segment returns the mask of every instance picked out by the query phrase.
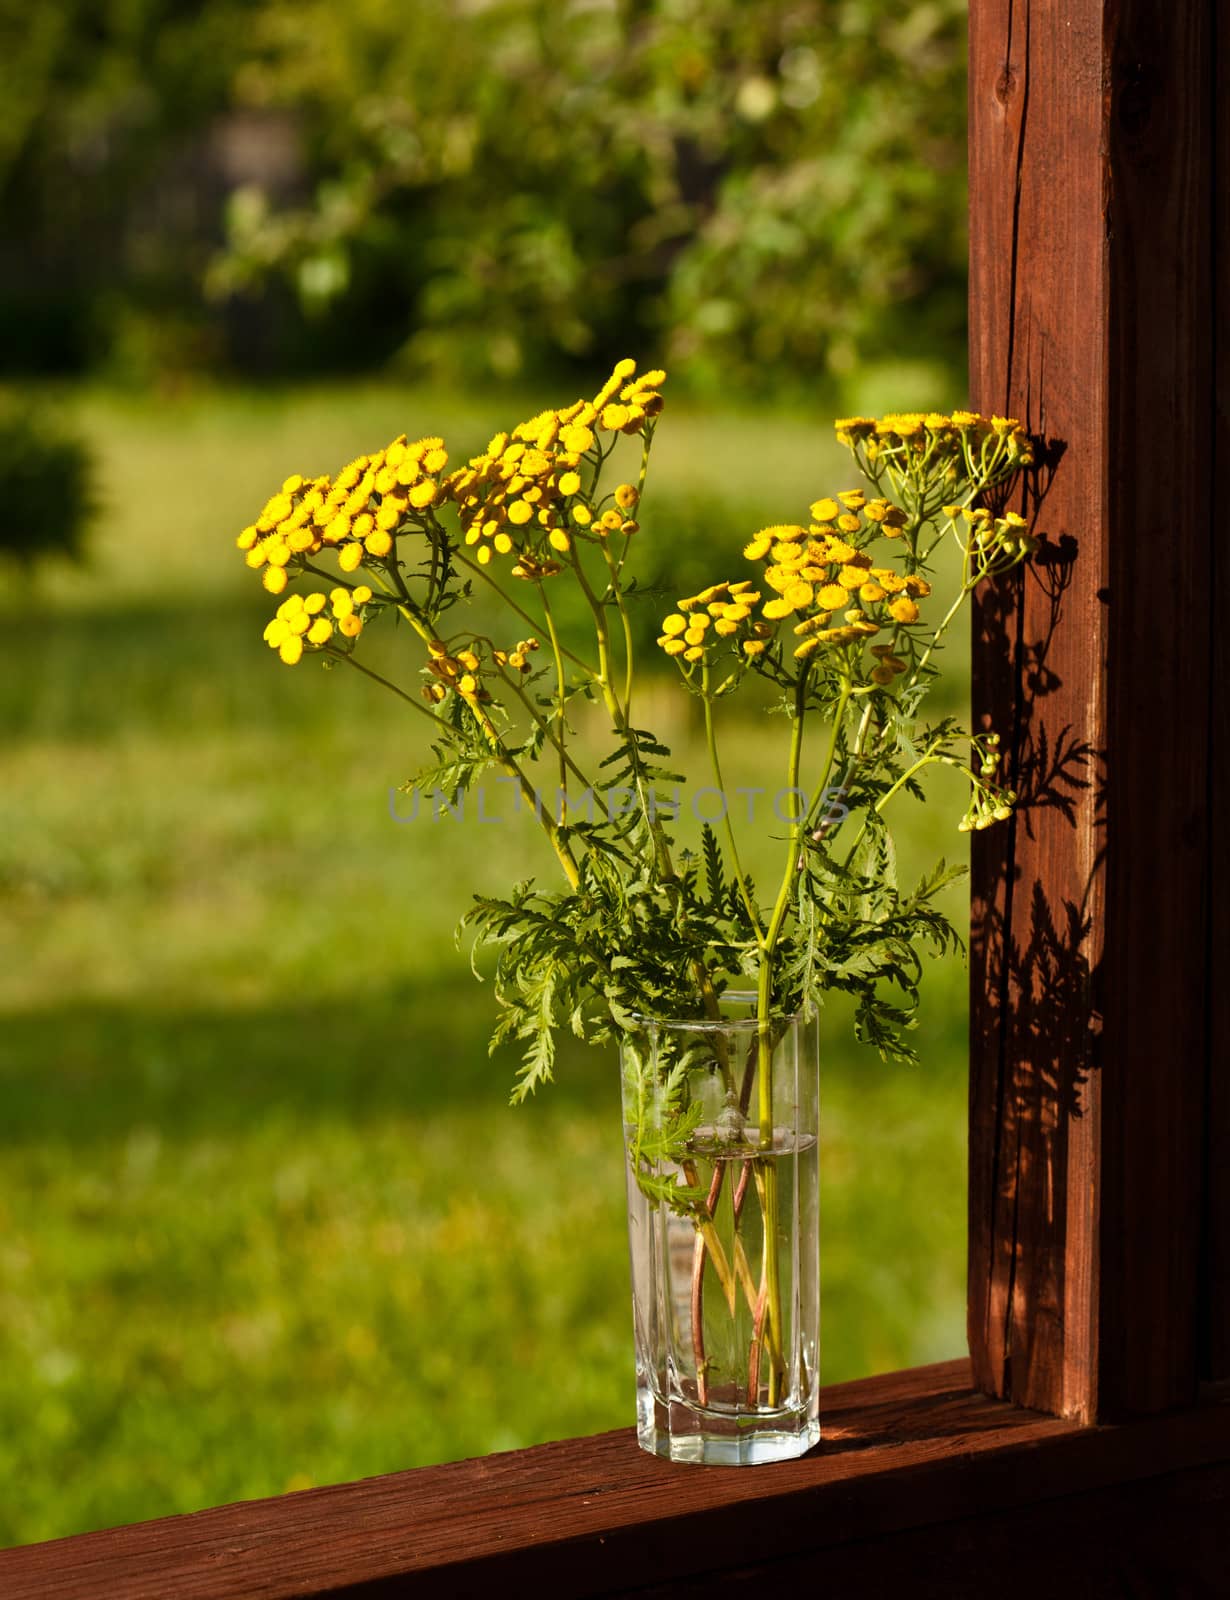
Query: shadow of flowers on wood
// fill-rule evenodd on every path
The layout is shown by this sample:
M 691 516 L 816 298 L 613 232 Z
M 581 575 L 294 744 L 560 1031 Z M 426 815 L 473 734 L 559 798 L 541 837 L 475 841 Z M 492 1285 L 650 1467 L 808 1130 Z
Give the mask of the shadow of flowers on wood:
M 976 617 L 975 725 L 1000 728 L 1018 798 L 1009 823 L 973 839 L 974 919 L 972 944 L 971 1169 L 976 1208 L 971 1236 L 971 1313 L 986 1329 L 985 1351 L 1002 1376 L 995 1386 L 1026 1403 L 1050 1393 L 1044 1374 L 1061 1360 L 1066 1340 L 1066 1240 L 1083 1225 L 1074 1213 L 1089 1197 L 1069 1182 L 1074 1146 L 1093 1135 L 1078 1131 L 1088 1111 L 1089 1080 L 1097 1064 L 1100 875 L 1106 756 L 1096 741 L 1100 673 L 1097 609 L 1106 597 L 1095 589 L 1097 561 L 1080 562 L 1080 540 L 1063 527 L 1060 507 L 1045 508 L 1064 446 L 1048 439 L 1020 510 L 1037 530 L 1045 526 L 1047 508 L 1060 520 L 1027 568 L 979 595 Z

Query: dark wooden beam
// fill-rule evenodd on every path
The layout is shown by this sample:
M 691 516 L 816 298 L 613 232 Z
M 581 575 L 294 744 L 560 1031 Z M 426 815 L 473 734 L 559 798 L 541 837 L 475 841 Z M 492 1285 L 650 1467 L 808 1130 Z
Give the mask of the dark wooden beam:
M 1204 1371 L 1213 1378 L 1230 1378 L 1230 976 L 1222 974 L 1230 944 L 1230 835 L 1224 821 L 1230 814 L 1230 704 L 1225 691 L 1230 682 L 1230 633 L 1215 608 L 1210 618 L 1213 692 L 1208 737 L 1210 753 L 1208 894 L 1209 908 L 1207 960 L 1212 978 L 1209 993 L 1209 1107 L 1206 1164 L 1209 1186 L 1205 1244 Z M 1223 292 L 1215 305 L 1214 343 L 1213 452 L 1209 465 L 1214 516 L 1209 528 L 1210 590 L 1217 598 L 1230 593 L 1230 532 L 1223 509 L 1227 489 L 1216 481 L 1217 469 L 1230 470 L 1230 298 Z M 1215 11 L 1214 87 L 1214 184 L 1215 206 L 1212 267 L 1215 285 L 1230 275 L 1230 13 Z
M 1103 1523 L 1080 1520 L 1080 1497 L 1091 1496 L 1101 1518 L 1151 1497 L 1167 1505 L 1230 1503 L 1230 1407 L 1217 1404 L 1121 1428 L 1089 1429 L 987 1399 L 973 1390 L 965 1361 L 832 1387 L 822 1394 L 823 1443 L 806 1460 L 777 1468 L 738 1470 L 671 1465 L 639 1451 L 630 1430 L 258 1501 L 0 1552 L 0 1595 L 12 1600 L 288 1600 L 293 1597 L 557 1593 L 568 1596 L 699 1592 L 792 1574 L 843 1572 L 866 1594 L 938 1591 L 912 1563 L 947 1545 L 965 1550 L 964 1589 L 938 1592 L 1011 1593 L 1012 1568 L 1027 1555 L 1026 1529 L 1062 1527 L 1073 1571 L 1086 1571 L 1102 1549 Z M 1207 1570 L 1213 1522 L 1208 1537 L 1174 1553 L 1173 1571 L 1189 1575 Z M 1139 1519 L 1138 1536 L 1161 1538 L 1157 1520 Z M 986 1561 L 977 1556 L 981 1525 L 986 1527 Z M 1077 1510 L 1064 1513 L 1055 1503 L 1070 1498 Z
M 972 985 L 969 1334 L 976 1379 L 988 1392 L 1083 1421 L 1192 1403 L 1204 1345 L 1207 1367 L 1225 1372 L 1225 1320 L 1216 1363 L 1203 1327 L 1226 1317 L 1227 1238 L 1211 1234 L 1206 1179 L 1213 1002 L 1225 1044 L 1225 979 L 1211 990 L 1209 732 L 1224 725 L 1224 699 L 1211 697 L 1214 561 L 1224 562 L 1225 516 L 1212 497 L 1215 301 L 1225 284 L 1225 254 L 1215 255 L 1215 214 L 1224 201 L 1214 177 L 1215 72 L 1225 77 L 1226 31 L 1214 0 L 980 0 L 970 7 L 971 388 L 976 407 L 1018 417 L 1049 442 L 1043 466 L 1021 503 L 1048 540 L 1031 570 L 981 593 L 975 612 L 975 722 L 1002 732 L 1023 800 L 1011 826 L 975 839 Z

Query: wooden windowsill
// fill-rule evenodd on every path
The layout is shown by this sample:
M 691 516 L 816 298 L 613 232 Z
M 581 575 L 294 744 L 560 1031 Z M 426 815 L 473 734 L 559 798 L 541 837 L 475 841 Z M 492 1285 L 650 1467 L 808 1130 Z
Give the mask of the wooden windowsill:
M 1217 1397 L 1198 1409 L 1122 1426 L 1084 1429 L 972 1393 L 967 1362 L 957 1361 L 831 1387 L 822 1396 L 823 1443 L 804 1461 L 778 1467 L 704 1469 L 663 1463 L 639 1451 L 631 1429 L 72 1537 L 0 1553 L 0 1592 L 6 1599 L 104 1597 L 108 1600 L 284 1600 L 291 1596 L 377 1596 L 407 1593 L 475 1594 L 545 1583 L 557 1594 L 682 1593 L 767 1567 L 784 1578 L 806 1561 L 817 1575 L 845 1570 L 872 1578 L 876 1548 L 899 1543 L 902 1560 L 915 1561 L 919 1533 L 947 1528 L 947 1548 L 968 1547 L 970 1526 L 991 1528 L 1009 1512 L 1019 1527 L 1024 1509 L 1097 1495 L 1115 1486 L 1152 1484 L 1204 1468 L 1199 1498 L 1208 1509 L 1210 1472 L 1230 1460 L 1230 1409 Z M 1028 1566 L 1028 1540 L 1016 1545 Z

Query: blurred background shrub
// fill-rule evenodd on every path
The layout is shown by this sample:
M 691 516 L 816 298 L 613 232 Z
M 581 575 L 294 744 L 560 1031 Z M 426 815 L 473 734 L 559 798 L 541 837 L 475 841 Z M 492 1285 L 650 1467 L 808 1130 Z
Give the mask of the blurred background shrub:
M 10 5 L 4 45 L 13 84 L 0 111 L 0 360 L 10 372 L 103 368 L 138 379 L 198 367 L 254 372 L 361 369 L 392 362 L 414 377 L 536 377 L 570 365 L 593 371 L 632 348 L 675 362 L 696 388 L 815 391 L 900 348 L 943 362 L 959 362 L 964 312 L 964 3 L 951 0 L 892 6 L 877 0 L 455 0 L 208 0 L 62 0 L 28 14 Z
M 82 559 L 87 529 L 93 510 L 91 453 L 83 438 L 44 415 L 32 414 L 12 404 L 0 406 L 0 558 L 20 567 L 27 578 L 36 566 L 55 556 L 78 561 Z

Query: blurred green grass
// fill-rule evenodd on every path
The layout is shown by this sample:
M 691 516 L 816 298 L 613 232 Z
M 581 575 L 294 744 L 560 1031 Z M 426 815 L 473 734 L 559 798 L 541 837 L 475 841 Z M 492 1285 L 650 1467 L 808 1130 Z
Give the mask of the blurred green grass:
M 453 945 L 452 931 L 471 894 L 550 866 L 526 827 L 391 822 L 387 792 L 414 769 L 422 745 L 393 699 L 346 673 L 280 667 L 258 637 L 269 603 L 233 551 L 233 535 L 287 471 L 326 469 L 398 432 L 443 431 L 458 455 L 522 410 L 515 397 L 474 405 L 375 385 L 338 390 L 205 392 L 160 402 L 86 390 L 65 401 L 99 451 L 105 512 L 88 569 L 50 575 L 31 593 L 0 586 L 7 655 L 0 694 L 0 1543 L 18 1542 L 630 1423 L 633 1389 L 616 1070 L 602 1054 L 566 1051 L 557 1083 L 523 1110 L 507 1108 L 512 1062 L 485 1055 L 494 1004 Z M 823 1016 L 822 1368 L 827 1381 L 956 1353 L 963 1344 L 966 981 L 959 961 L 932 968 L 917 1071 L 885 1066 L 853 1043 L 841 1005 Z M 640 557 L 646 577 L 730 570 L 750 526 L 797 515 L 812 497 L 852 480 L 820 420 L 676 410 L 659 435 Z M 959 854 L 961 795 L 950 788 L 910 814 L 901 849 L 906 870 Z M 757 782 L 781 761 L 777 719 L 747 717 L 729 729 L 728 783 Z M 666 681 L 647 686 L 638 711 L 695 770 L 696 733 L 687 704 Z M 962 704 L 966 654 L 956 640 L 949 699 Z M 765 861 L 776 841 L 761 837 L 748 854 Z

